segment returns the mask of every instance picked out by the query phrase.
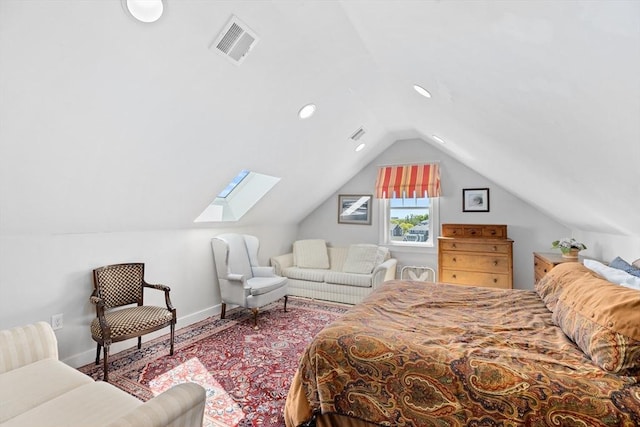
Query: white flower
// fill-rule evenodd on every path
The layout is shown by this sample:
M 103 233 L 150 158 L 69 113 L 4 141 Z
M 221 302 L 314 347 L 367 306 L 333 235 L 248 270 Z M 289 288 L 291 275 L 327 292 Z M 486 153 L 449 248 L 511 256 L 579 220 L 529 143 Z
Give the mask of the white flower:
M 552 247 L 559 249 L 563 252 L 567 252 L 572 249 L 583 250 L 588 248 L 584 244 L 579 242 L 572 238 L 565 237 L 559 240 L 552 242 Z

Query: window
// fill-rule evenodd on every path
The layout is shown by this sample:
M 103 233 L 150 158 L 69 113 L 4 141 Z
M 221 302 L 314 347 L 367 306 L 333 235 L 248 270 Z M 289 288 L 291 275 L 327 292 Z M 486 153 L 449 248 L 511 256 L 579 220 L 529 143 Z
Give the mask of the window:
M 380 239 L 381 243 L 387 245 L 423 247 L 433 247 L 435 238 L 439 225 L 437 216 L 438 210 L 438 199 L 440 195 L 440 182 L 439 165 L 435 163 L 427 164 L 384 166 L 379 168 L 376 184 L 376 196 L 380 201 L 380 217 L 383 218 Z
M 246 170 L 241 170 L 218 195 L 214 200 L 193 222 L 218 222 L 237 221 L 245 214 L 268 192 L 279 182 L 280 178 L 265 175 Z
M 384 228 L 383 232 L 385 236 L 383 243 L 387 245 L 427 247 L 434 246 L 434 229 L 438 230 L 437 217 L 437 198 L 394 198 L 379 200 L 383 206 Z

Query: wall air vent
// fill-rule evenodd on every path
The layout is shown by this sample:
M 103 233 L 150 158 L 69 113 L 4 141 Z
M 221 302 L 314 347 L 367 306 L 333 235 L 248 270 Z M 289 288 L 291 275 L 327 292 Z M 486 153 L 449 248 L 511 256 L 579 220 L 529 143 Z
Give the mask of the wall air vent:
M 357 141 L 358 140 L 366 133 L 363 127 L 361 127 L 353 133 L 350 137 L 353 141 Z
M 234 15 L 232 15 L 229 21 L 225 26 L 223 30 L 211 45 L 209 49 L 214 48 L 214 50 L 225 57 L 233 63 L 237 65 L 241 64 L 245 60 L 246 56 L 257 43 L 259 39 L 256 34 Z

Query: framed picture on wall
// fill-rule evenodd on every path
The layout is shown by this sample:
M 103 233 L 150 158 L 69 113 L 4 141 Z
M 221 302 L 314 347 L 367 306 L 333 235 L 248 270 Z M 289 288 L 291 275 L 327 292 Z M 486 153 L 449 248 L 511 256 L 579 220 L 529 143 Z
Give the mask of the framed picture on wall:
M 338 224 L 354 224 L 371 225 L 371 211 L 372 195 L 338 195 Z
M 463 212 L 489 212 L 489 188 L 473 188 L 469 189 L 462 189 L 463 208 Z

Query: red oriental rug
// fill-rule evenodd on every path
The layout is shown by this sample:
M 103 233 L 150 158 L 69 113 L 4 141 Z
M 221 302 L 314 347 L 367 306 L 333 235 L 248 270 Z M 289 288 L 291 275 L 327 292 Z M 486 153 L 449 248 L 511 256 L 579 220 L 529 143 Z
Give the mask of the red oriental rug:
M 291 380 L 297 368 L 299 358 L 305 347 L 322 328 L 345 312 L 350 306 L 290 297 L 285 314 L 282 300 L 261 309 L 258 319 L 259 329 L 254 329 L 251 310 L 238 309 L 230 310 L 224 320 L 212 317 L 176 331 L 174 355 L 169 357 L 169 335 L 143 343 L 142 349 L 132 348 L 110 356 L 110 383 L 144 401 L 179 383 L 194 382 L 203 386 L 208 393 L 203 426 L 284 426 L 283 409 Z M 102 366 L 91 363 L 78 369 L 97 380 L 102 380 Z

